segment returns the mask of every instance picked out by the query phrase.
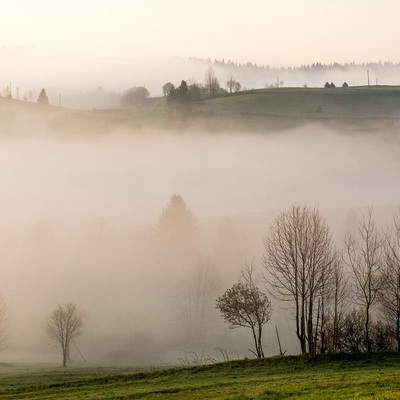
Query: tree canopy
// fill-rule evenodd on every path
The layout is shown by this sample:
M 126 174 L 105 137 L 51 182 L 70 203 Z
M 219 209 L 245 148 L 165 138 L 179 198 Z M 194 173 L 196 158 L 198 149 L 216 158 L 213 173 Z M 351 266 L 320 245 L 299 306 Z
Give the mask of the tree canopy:
M 271 303 L 266 295 L 260 291 L 252 278 L 252 269 L 247 276 L 250 278 L 235 284 L 231 288 L 226 290 L 216 301 L 216 306 L 220 311 L 225 321 L 229 323 L 231 329 L 242 327 L 246 327 L 252 330 L 253 337 L 256 350 L 254 354 L 260 358 L 264 357 L 262 342 L 262 328 L 270 319 L 272 308 Z
M 121 98 L 121 105 L 124 107 L 130 107 L 143 104 L 146 100 L 149 97 L 150 93 L 147 88 L 143 87 L 133 87 L 124 92 Z

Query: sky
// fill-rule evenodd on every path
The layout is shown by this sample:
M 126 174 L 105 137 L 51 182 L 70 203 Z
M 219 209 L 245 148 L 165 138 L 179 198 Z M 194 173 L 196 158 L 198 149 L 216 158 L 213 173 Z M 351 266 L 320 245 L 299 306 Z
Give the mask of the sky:
M 95 56 L 126 57 L 204 57 L 272 65 L 300 65 L 315 62 L 329 62 L 399 61 L 399 47 L 400 25 L 398 21 L 400 3 L 396 0 L 337 0 L 333 2 L 325 0 L 284 0 L 276 1 L 254 0 L 247 1 L 229 0 L 150 0 L 146 1 L 130 0 L 71 0 L 67 1 L 41 0 L 1 0 L 2 22 L 0 26 L 0 46 L 31 46 Z

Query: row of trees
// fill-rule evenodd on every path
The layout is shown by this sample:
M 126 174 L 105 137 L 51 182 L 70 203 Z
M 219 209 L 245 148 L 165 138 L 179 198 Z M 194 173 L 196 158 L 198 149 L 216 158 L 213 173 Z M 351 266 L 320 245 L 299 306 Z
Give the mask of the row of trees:
M 282 211 L 271 225 L 264 241 L 265 252 L 262 258 L 262 277 L 269 293 L 276 301 L 289 304 L 293 310 L 295 331 L 301 354 L 347 351 L 366 351 L 394 349 L 400 352 L 400 213 L 393 216 L 392 225 L 383 232 L 378 229 L 373 219 L 371 207 L 359 222 L 357 235 L 347 235 L 341 252 L 335 249 L 329 227 L 317 208 L 312 209 L 305 205 L 294 205 L 287 210 Z M 217 306 L 226 321 L 233 326 L 243 326 L 252 328 L 257 357 L 264 354 L 260 346 L 261 325 L 267 322 L 271 307 L 269 301 L 261 301 L 263 294 L 250 278 L 243 282 L 239 282 L 217 299 Z
M 204 64 L 211 64 L 217 67 L 223 68 L 226 67 L 230 69 L 234 68 L 237 69 L 247 69 L 271 71 L 309 71 L 329 70 L 338 69 L 344 70 L 372 68 L 384 70 L 394 70 L 400 68 L 400 62 L 392 62 L 388 61 L 382 62 L 381 61 L 375 62 L 366 62 L 362 63 L 348 62 L 344 63 L 334 62 L 327 64 L 318 62 L 302 65 L 298 67 L 294 67 L 290 66 L 286 67 L 282 66 L 277 67 L 275 66 L 260 64 L 249 62 L 242 63 L 230 60 L 220 60 L 214 59 L 214 62 L 209 58 L 204 58 L 190 57 L 189 60 L 193 62 Z
M 261 273 L 257 274 L 253 266 L 246 266 L 239 281 L 217 299 L 216 306 L 232 328 L 243 326 L 251 329 L 255 347 L 254 354 L 258 357 L 264 357 L 262 337 L 263 327 L 270 319 L 272 311 L 272 298 L 276 301 L 274 307 L 276 311 L 287 306 L 293 310 L 293 328 L 298 340 L 300 352 L 306 354 L 346 351 L 368 351 L 388 349 L 400 350 L 400 213 L 393 216 L 393 224 L 385 230 L 379 230 L 374 221 L 371 208 L 359 221 L 357 233 L 346 236 L 341 252 L 335 248 L 329 226 L 316 208 L 295 204 L 287 210 L 283 210 L 272 223 L 264 240 L 264 250 Z M 187 338 L 193 343 L 198 342 L 204 330 L 210 303 L 217 297 L 219 282 L 215 267 L 209 257 L 197 257 L 194 268 L 185 275 L 179 285 L 183 288 L 180 299 L 187 329 Z M 180 257 L 194 246 L 193 241 L 197 234 L 196 219 L 180 195 L 173 195 L 160 216 L 156 229 L 157 237 L 162 248 L 175 258 Z M 61 345 L 64 367 L 69 360 L 70 346 L 74 339 L 83 333 L 83 317 L 75 304 L 67 303 L 56 308 L 49 317 L 47 331 L 50 338 L 55 340 Z M 0 305 L 0 334 L 7 331 L 1 329 L 5 307 Z M 266 290 L 261 288 L 265 284 Z
M 167 97 L 167 103 L 168 109 L 175 113 L 179 117 L 185 119 L 193 110 L 194 104 L 199 103 L 206 99 L 210 99 L 222 96 L 227 95 L 228 91 L 220 87 L 220 85 L 211 65 L 205 74 L 204 84 L 192 83 L 189 84 L 183 79 L 179 87 L 175 87 L 172 83 L 168 82 L 162 86 L 163 95 Z M 226 83 L 230 94 L 239 92 L 242 89 L 240 83 L 235 81 L 231 75 L 230 79 Z
M 39 104 L 43 104 L 48 105 L 49 103 L 48 97 L 44 88 L 42 88 L 39 94 L 37 101 Z M 3 89 L 3 94 L 2 92 L 3 97 L 7 98 L 8 99 L 13 99 L 13 97 L 10 86 L 7 86 L 7 87 Z M 21 100 L 19 92 L 19 88 L 17 86 L 15 97 L 17 100 Z M 33 97 L 33 93 L 31 90 L 29 93 L 29 101 L 32 101 Z M 23 98 L 24 101 L 28 101 L 28 99 L 25 95 Z

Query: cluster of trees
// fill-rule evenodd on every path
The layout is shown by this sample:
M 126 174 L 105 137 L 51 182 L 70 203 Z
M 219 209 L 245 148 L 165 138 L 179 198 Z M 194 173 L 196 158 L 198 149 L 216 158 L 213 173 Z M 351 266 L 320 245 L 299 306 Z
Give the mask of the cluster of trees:
M 192 256 L 197 253 L 196 240 L 198 230 L 195 216 L 180 195 L 172 195 L 160 216 L 156 228 L 157 248 L 164 262 L 183 260 L 186 273 L 178 280 L 182 330 L 188 343 L 199 344 L 207 331 L 207 319 L 216 299 L 215 305 L 231 328 L 245 327 L 251 331 L 254 344 L 253 355 L 264 358 L 263 340 L 264 326 L 270 321 L 272 312 L 272 300 L 275 300 L 274 308 L 277 313 L 282 306 L 293 310 L 293 330 L 298 340 L 299 349 L 302 354 L 312 354 L 330 352 L 376 351 L 389 349 L 400 351 L 400 213 L 393 215 L 392 224 L 384 230 L 379 229 L 374 221 L 372 208 L 368 210 L 357 223 L 357 231 L 346 236 L 341 250 L 335 248 L 330 228 L 318 209 L 296 204 L 280 212 L 270 226 L 264 241 L 264 249 L 260 274 L 251 265 L 245 267 L 238 282 L 220 295 L 220 281 L 217 269 L 209 256 L 197 256 L 192 269 L 187 268 Z M 71 345 L 76 346 L 74 340 L 83 334 L 83 316 L 76 304 L 70 302 L 56 307 L 49 316 L 46 327 L 49 338 L 57 342 L 62 350 L 62 362 L 65 367 L 70 360 Z M 5 304 L 0 300 L 0 346 L 7 337 L 8 328 Z
M 293 310 L 295 331 L 301 354 L 312 354 L 328 352 L 396 350 L 400 352 L 400 213 L 393 216 L 392 226 L 381 232 L 373 220 L 371 208 L 362 218 L 358 225 L 358 234 L 346 236 L 342 251 L 335 250 L 329 226 L 316 208 L 312 209 L 305 205 L 294 205 L 287 210 L 282 211 L 271 225 L 264 242 L 265 252 L 262 258 L 263 271 L 262 276 L 270 294 L 276 301 L 288 303 Z M 260 300 L 261 293 L 256 285 L 240 283 L 229 289 L 217 300 L 217 306 L 226 321 L 233 325 L 251 327 L 256 342 L 261 342 L 255 333 L 261 324 L 268 322 L 268 318 L 262 319 L 258 314 L 267 315 L 271 305 Z M 256 345 L 256 353 L 259 358 L 263 354 Z M 250 301 L 252 307 L 246 305 Z
M 333 82 L 329 83 L 330 82 L 326 82 L 324 86 L 324 88 L 335 88 L 336 86 Z M 347 82 L 344 82 L 342 85 L 342 87 L 348 87 L 349 85 L 348 86 Z
M 205 73 L 204 84 L 201 84 L 193 82 L 189 84 L 183 79 L 180 86 L 176 87 L 170 82 L 168 82 L 162 86 L 163 94 L 167 99 L 168 108 L 173 111 L 181 117 L 186 118 L 193 110 L 193 105 L 201 102 L 206 99 L 211 99 L 229 94 L 227 90 L 221 88 L 219 81 L 215 74 L 214 70 L 211 65 Z M 231 75 L 230 79 L 226 83 L 230 94 L 239 92 L 242 89 L 240 83 L 235 81 Z
M 42 88 L 39 94 L 37 101 L 40 104 L 48 105 L 49 101 L 48 97 L 44 88 Z M 2 96 L 8 99 L 13 99 L 13 95 L 12 93 L 11 86 L 6 86 L 3 90 L 2 92 Z M 28 97 L 26 95 L 22 98 L 24 101 L 28 101 L 32 102 L 33 98 L 33 92 L 29 90 Z M 15 99 L 17 100 L 21 100 L 20 91 L 18 85 L 15 90 Z
M 284 66 L 278 67 L 262 64 L 247 62 L 242 63 L 230 60 L 223 60 L 214 59 L 213 61 L 209 58 L 200 58 L 192 57 L 188 60 L 198 63 L 205 64 L 210 64 L 216 67 L 226 67 L 240 69 L 245 69 L 262 70 L 275 72 L 282 71 L 297 71 L 295 70 L 304 71 L 327 71 L 335 69 L 348 70 L 356 68 L 364 70 L 368 68 L 379 70 L 400 70 L 400 62 L 392 62 L 388 61 L 384 62 L 380 61 L 376 62 L 367 62 L 361 63 L 349 62 L 345 63 L 333 62 L 328 64 L 317 62 L 309 64 L 305 64 L 298 67 Z

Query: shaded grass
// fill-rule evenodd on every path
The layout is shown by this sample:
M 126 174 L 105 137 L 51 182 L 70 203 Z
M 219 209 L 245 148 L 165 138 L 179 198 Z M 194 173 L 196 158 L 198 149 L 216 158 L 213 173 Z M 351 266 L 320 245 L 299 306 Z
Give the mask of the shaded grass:
M 92 367 L 62 370 L 53 368 L 46 371 L 39 368 L 36 372 L 33 366 L 31 373 L 23 372 L 1 378 L 0 399 L 144 399 L 234 399 L 238 400 L 263 399 L 393 399 L 400 399 L 400 355 L 396 353 L 381 353 L 379 354 L 354 354 L 324 355 L 312 357 L 291 356 L 270 358 L 259 360 L 241 360 L 207 366 L 182 369 L 178 368 L 152 372 L 129 373 L 129 368 L 110 367 L 110 370 Z

